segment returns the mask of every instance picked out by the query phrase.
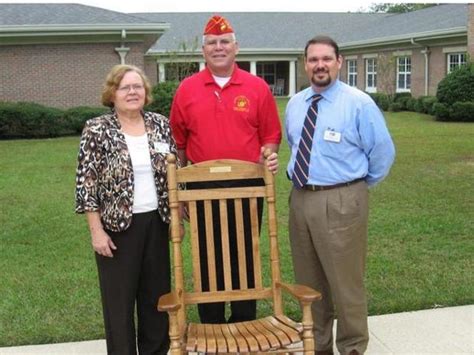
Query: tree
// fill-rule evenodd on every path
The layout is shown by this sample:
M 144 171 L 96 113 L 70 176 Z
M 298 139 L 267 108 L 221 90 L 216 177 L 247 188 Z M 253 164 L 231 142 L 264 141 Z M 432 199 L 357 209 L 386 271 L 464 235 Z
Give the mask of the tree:
M 166 64 L 166 80 L 180 81 L 198 71 L 199 71 L 199 64 L 193 60 L 193 55 L 200 52 L 196 51 L 199 47 L 199 43 L 198 36 L 189 41 L 182 41 L 178 43 L 177 50 L 173 51 L 167 51 L 170 58 L 170 62 Z
M 437 3 L 380 3 L 373 3 L 369 8 L 369 12 L 380 13 L 404 13 L 418 10 L 438 5 Z
M 392 54 L 387 53 L 389 52 L 385 52 L 380 54 L 377 58 L 377 85 L 381 92 L 386 93 L 388 99 L 390 105 L 394 100 L 396 89 L 396 57 Z

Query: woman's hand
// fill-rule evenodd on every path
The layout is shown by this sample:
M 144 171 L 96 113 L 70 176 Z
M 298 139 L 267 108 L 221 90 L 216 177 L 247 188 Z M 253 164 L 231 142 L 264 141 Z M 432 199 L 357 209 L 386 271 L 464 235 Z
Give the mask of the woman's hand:
M 91 231 L 92 245 L 95 252 L 100 255 L 108 257 L 113 257 L 112 250 L 117 250 L 117 248 L 108 234 L 102 229 L 99 230 Z
M 104 230 L 100 218 L 99 212 L 86 212 L 87 219 L 91 236 L 92 247 L 97 254 L 108 257 L 113 257 L 112 250 L 117 250 L 117 248 L 108 234 Z

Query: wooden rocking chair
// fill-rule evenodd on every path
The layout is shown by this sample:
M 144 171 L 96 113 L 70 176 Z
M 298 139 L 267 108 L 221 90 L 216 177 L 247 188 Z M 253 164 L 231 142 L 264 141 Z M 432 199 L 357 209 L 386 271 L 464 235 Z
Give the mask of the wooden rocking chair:
M 321 298 L 319 293 L 306 286 L 288 284 L 281 282 L 275 203 L 274 177 L 264 165 L 235 160 L 217 160 L 204 162 L 177 169 L 175 156 L 168 155 L 168 175 L 169 197 L 171 212 L 171 235 L 173 259 L 174 290 L 159 299 L 158 310 L 169 312 L 170 330 L 170 351 L 172 355 L 190 352 L 209 353 L 273 353 L 304 352 L 304 354 L 314 354 L 313 322 L 311 312 L 311 303 Z M 212 324 L 188 323 L 186 317 L 186 306 L 192 304 L 246 300 L 273 299 L 273 315 L 256 320 L 237 323 Z M 180 231 L 179 202 L 188 203 L 189 211 L 193 277 L 193 292 L 187 292 L 184 285 L 184 271 Z M 271 283 L 266 286 L 262 283 L 262 263 L 260 249 L 260 241 L 266 239 L 259 237 L 258 199 L 263 199 L 267 207 L 269 250 L 269 260 L 271 272 Z M 207 233 L 208 259 L 208 279 L 209 291 L 202 291 L 202 276 L 199 253 L 197 205 L 198 201 L 204 205 L 205 224 Z M 229 241 L 227 225 L 227 202 L 232 199 L 235 207 L 235 222 L 237 233 L 238 274 L 240 289 L 233 288 L 230 254 Z M 193 182 L 220 181 L 261 178 L 266 183 L 262 186 L 182 190 L 178 190 L 178 184 L 188 184 Z M 215 269 L 214 243 L 212 217 L 213 211 L 212 203 L 218 201 L 222 239 L 220 243 L 222 247 L 223 280 L 219 283 L 225 287 L 219 287 Z M 282 291 L 286 291 L 298 300 L 302 309 L 302 322 L 298 323 L 285 316 L 282 300 Z M 245 255 L 242 210 L 243 199 L 247 199 L 251 216 L 252 242 L 252 256 Z M 246 261 L 249 256 L 253 259 L 254 282 L 248 282 L 247 278 Z

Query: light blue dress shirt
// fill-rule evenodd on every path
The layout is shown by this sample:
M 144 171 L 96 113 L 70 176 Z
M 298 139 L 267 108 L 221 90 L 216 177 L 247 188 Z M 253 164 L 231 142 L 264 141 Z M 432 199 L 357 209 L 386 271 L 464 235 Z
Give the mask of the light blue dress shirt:
M 394 161 L 395 155 L 395 148 L 387 127 L 382 113 L 368 94 L 337 80 L 320 94 L 324 97 L 318 104 L 318 115 L 311 153 L 308 184 L 315 185 L 332 185 L 345 182 L 349 182 L 359 178 L 364 178 L 368 185 L 372 186 L 383 180 L 387 175 Z M 315 92 L 310 87 L 294 95 L 288 103 L 285 116 L 285 125 L 287 138 L 291 154 L 287 169 L 288 175 L 292 176 L 302 128 L 311 99 Z

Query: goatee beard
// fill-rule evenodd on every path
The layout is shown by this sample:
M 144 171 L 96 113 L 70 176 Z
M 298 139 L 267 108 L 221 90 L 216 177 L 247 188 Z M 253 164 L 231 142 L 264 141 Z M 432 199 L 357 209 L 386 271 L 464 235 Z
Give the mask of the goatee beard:
M 311 79 L 312 84 L 317 87 L 327 87 L 331 82 L 332 81 L 330 77 L 328 75 L 327 79 L 319 80 L 317 78 L 316 80 L 314 76 Z

